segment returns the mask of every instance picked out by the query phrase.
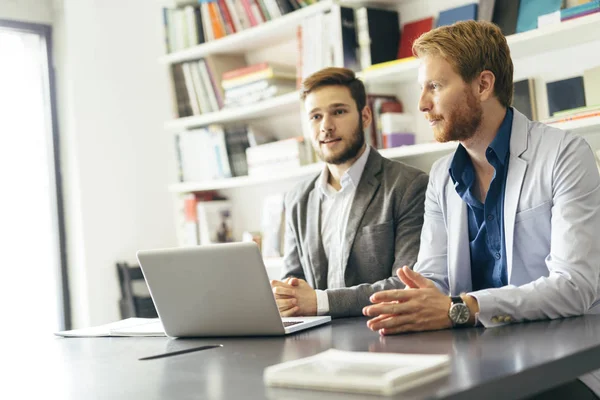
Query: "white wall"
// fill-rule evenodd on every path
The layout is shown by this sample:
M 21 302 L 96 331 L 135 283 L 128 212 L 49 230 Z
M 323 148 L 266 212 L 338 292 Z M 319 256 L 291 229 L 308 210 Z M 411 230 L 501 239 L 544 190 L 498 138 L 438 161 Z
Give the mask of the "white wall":
M 53 21 L 53 0 L 0 0 L 0 19 L 4 19 L 44 24 L 51 25 Z
M 176 245 L 171 198 L 166 186 L 174 180 L 173 138 L 162 130 L 163 122 L 169 118 L 170 103 L 168 96 L 166 69 L 156 61 L 163 51 L 159 6 L 146 0 L 64 0 L 56 13 L 55 22 L 57 81 L 62 142 L 70 284 L 74 327 L 105 323 L 119 318 L 118 301 L 119 293 L 115 262 L 119 260 L 135 261 L 135 253 L 138 249 Z

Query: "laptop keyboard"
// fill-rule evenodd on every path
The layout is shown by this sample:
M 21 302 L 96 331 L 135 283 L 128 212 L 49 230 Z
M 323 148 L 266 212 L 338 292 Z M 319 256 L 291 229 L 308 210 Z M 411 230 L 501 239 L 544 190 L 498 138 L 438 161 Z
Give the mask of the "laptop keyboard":
M 283 323 L 284 327 L 287 327 L 302 323 L 305 321 L 286 321 L 284 322 Z

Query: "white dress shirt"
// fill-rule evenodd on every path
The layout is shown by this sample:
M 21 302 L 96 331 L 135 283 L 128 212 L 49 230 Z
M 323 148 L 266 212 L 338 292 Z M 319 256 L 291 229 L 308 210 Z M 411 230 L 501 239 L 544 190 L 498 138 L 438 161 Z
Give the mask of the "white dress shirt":
M 328 265 L 327 288 L 332 289 L 345 287 L 345 280 L 343 275 L 342 256 L 344 248 L 344 240 L 349 214 L 356 191 L 367 161 L 371 146 L 366 146 L 365 151 L 343 175 L 340 180 L 341 189 L 338 191 L 328 183 L 329 175 L 329 170 L 327 166 L 323 170 L 316 185 L 320 191 L 321 201 L 321 223 L 320 230 L 323 247 L 328 259 Z M 317 315 L 323 315 L 329 313 L 329 305 L 327 293 L 322 290 L 316 290 L 317 302 Z

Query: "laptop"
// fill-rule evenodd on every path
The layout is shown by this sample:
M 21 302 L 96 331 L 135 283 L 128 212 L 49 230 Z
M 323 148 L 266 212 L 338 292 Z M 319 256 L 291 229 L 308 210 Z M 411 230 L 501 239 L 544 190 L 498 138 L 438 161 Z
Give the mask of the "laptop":
M 198 246 L 137 251 L 137 257 L 161 322 L 167 336 L 174 337 L 258 336 L 272 336 L 289 334 L 320 325 L 332 321 L 330 316 L 282 318 L 279 313 L 262 258 L 257 245 L 252 241 Z

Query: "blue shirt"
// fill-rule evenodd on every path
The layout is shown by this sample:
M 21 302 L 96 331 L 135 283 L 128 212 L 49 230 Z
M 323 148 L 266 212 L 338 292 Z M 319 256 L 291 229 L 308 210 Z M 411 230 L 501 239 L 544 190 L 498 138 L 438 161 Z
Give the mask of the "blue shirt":
M 484 203 L 480 202 L 473 191 L 476 177 L 473 165 L 465 148 L 459 144 L 452 161 L 449 172 L 455 186 L 456 191 L 467 205 L 471 266 L 472 286 L 474 291 L 484 289 L 501 287 L 507 285 L 507 271 L 503 211 L 505 189 L 509 158 L 510 139 L 512 127 L 513 113 L 512 109 L 508 108 L 506 114 L 494 139 L 486 150 L 486 157 L 488 161 L 494 168 L 495 172 L 485 199 Z

